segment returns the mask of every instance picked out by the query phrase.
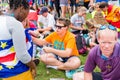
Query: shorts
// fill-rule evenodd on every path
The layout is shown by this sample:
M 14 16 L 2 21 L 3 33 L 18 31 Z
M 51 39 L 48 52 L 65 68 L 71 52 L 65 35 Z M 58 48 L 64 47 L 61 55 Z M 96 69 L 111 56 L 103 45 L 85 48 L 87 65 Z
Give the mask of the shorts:
M 57 55 L 55 55 L 55 58 L 60 61 L 64 63 L 67 62 L 68 59 L 72 57 L 76 57 L 78 56 L 74 56 L 63 58 Z
M 30 71 L 30 70 L 27 71 L 22 73 L 15 76 L 14 76 L 7 78 L 3 78 L 3 80 L 34 80 Z
M 73 6 L 77 7 L 78 6 L 75 0 L 70 0 L 70 6 L 73 7 Z
M 100 72 L 94 72 L 92 73 L 93 79 L 94 80 L 103 80 Z
M 60 6 L 68 6 L 68 0 L 60 0 Z
M 68 4 L 60 4 L 60 6 L 68 6 Z

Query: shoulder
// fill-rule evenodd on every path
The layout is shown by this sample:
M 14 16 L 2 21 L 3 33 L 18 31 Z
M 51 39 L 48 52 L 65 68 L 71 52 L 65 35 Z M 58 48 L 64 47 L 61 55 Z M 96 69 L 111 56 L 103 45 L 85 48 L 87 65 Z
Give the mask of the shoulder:
M 118 41 L 115 45 L 114 50 L 115 53 L 119 53 L 120 55 L 120 43 Z
M 48 17 L 53 18 L 55 17 L 51 14 L 49 13 L 48 13 Z
M 7 25 L 12 27 L 15 26 L 22 26 L 22 23 L 14 18 L 15 17 L 7 16 L 6 17 L 6 21 Z
M 56 32 L 53 32 L 51 33 L 47 36 L 52 37 L 53 35 L 53 38 L 57 36 L 58 36 Z
M 70 18 L 77 18 L 78 16 L 77 12 L 76 14 L 75 14 Z
M 68 31 L 67 30 L 66 37 L 69 39 L 75 39 L 75 35 L 72 33 Z
M 89 53 L 89 55 L 100 55 L 100 49 L 99 45 L 97 45 L 91 49 Z

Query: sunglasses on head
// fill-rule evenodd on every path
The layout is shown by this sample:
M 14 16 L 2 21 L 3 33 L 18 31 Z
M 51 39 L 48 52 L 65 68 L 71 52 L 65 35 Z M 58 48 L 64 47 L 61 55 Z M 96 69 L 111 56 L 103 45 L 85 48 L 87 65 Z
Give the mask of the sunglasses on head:
M 110 25 L 104 25 L 100 27 L 99 30 L 103 30 L 107 28 L 114 31 L 118 31 L 117 30 L 114 26 Z
M 66 27 L 64 26 L 55 25 L 56 28 L 61 29 L 62 27 Z

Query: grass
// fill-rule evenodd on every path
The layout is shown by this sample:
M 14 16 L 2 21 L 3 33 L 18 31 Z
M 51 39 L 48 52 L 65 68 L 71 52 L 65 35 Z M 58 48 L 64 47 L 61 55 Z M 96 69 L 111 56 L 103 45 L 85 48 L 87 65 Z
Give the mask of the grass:
M 71 79 L 70 79 L 65 76 L 65 72 L 63 71 L 52 69 L 48 68 L 50 69 L 47 69 L 46 68 L 45 64 L 41 62 L 37 67 L 37 76 L 35 80 L 50 80 L 50 78 L 64 78 L 66 80 L 73 80 Z M 83 66 L 84 62 L 85 63 L 87 56 L 84 56 L 80 55 L 79 57 Z M 98 72 L 100 71 L 98 67 L 96 67 L 95 71 Z M 47 70 L 49 71 L 49 74 L 47 74 Z
M 73 79 L 69 79 L 65 77 L 65 72 L 64 71 L 60 71 L 59 69 L 59 71 L 54 69 L 49 69 L 51 68 L 47 69 L 46 68 L 45 64 L 41 63 L 37 66 L 38 71 L 37 72 L 37 76 L 35 80 L 50 80 L 50 78 L 65 78 L 65 80 L 71 80 Z M 49 71 L 49 73 L 46 72 Z

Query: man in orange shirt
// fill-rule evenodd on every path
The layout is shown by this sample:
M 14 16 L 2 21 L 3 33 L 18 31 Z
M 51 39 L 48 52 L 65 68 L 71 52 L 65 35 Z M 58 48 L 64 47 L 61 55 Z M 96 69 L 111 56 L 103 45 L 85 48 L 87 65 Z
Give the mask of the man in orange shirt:
M 59 18 L 56 23 L 56 31 L 52 33 L 44 39 L 43 40 L 35 38 L 34 36 L 33 39 L 33 40 L 36 44 L 41 45 L 51 44 L 54 46 L 52 47 L 44 47 L 43 49 L 45 53 L 46 54 L 42 54 L 40 58 L 42 62 L 43 62 L 48 65 L 56 67 L 56 69 L 65 70 L 72 70 L 78 68 L 80 65 L 80 60 L 77 56 L 79 55 L 78 52 L 76 45 L 75 36 L 70 32 L 68 30 L 70 22 L 69 20 L 63 18 Z M 31 31 L 30 30 L 30 34 L 34 35 L 35 34 Z

